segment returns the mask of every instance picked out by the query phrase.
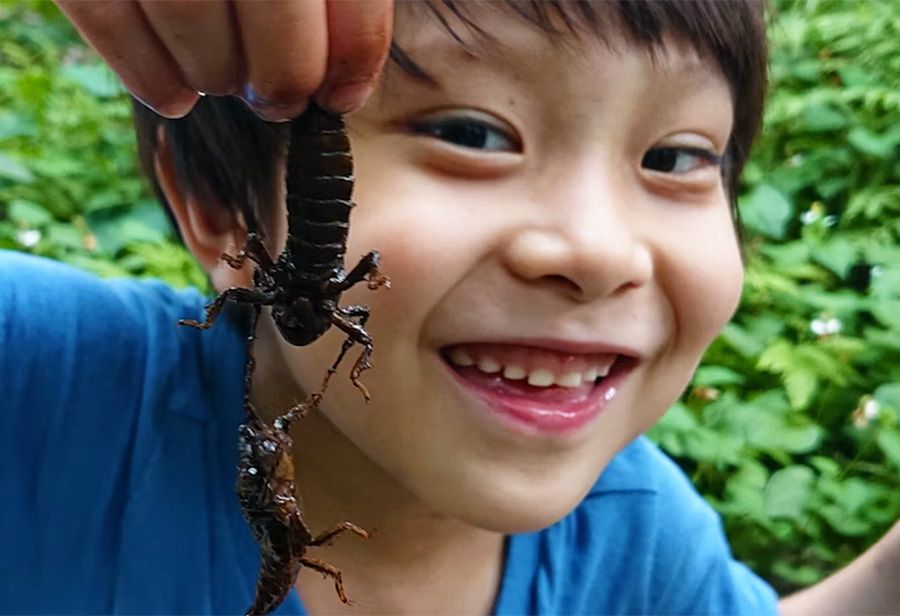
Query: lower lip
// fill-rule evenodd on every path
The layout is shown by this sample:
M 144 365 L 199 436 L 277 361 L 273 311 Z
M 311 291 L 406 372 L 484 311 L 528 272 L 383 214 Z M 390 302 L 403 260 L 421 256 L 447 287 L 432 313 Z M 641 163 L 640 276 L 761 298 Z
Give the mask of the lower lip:
M 608 375 L 585 395 L 575 395 L 577 388 L 573 389 L 572 400 L 565 400 L 565 389 L 561 388 L 561 399 L 550 402 L 537 400 L 525 394 L 512 393 L 468 379 L 451 364 L 447 364 L 456 381 L 469 393 L 473 394 L 483 401 L 487 410 L 507 423 L 525 431 L 553 434 L 564 434 L 576 431 L 592 421 L 614 400 L 628 374 L 632 371 L 636 363 L 633 359 L 620 357 Z

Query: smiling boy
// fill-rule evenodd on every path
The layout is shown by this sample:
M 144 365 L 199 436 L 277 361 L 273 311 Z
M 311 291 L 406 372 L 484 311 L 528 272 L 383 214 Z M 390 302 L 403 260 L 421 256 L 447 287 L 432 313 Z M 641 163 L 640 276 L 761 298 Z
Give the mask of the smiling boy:
M 347 377 L 333 380 L 321 407 L 293 430 L 297 482 L 308 524 L 316 531 L 347 519 L 374 532 L 370 541 L 343 538 L 310 554 L 340 568 L 353 607 L 338 603 L 331 581 L 305 569 L 281 613 L 464 614 L 775 613 L 777 597 L 765 583 L 732 559 L 718 519 L 670 461 L 642 436 L 683 392 L 704 350 L 735 311 L 741 292 L 742 262 L 731 206 L 739 172 L 760 119 L 765 70 L 764 24 L 757 3 L 555 3 L 397 5 L 392 60 L 365 106 L 346 118 L 355 160 L 356 185 L 347 263 L 376 248 L 393 285 L 390 291 L 349 290 L 342 302 L 370 305 L 375 367 L 362 376 L 373 397 L 367 405 Z M 0 276 L 11 284 L 0 319 L 5 363 L 3 430 L 5 451 L 19 451 L 21 470 L 1 483 L 5 502 L 16 502 L 0 532 L 21 564 L 4 561 L 0 599 L 12 611 L 236 613 L 252 599 L 257 553 L 233 500 L 236 425 L 240 421 L 245 322 L 237 309 L 207 333 L 174 329 L 177 319 L 202 315 L 203 298 L 145 282 L 106 282 L 28 258 L 3 255 Z M 209 97 L 184 120 L 169 121 L 137 108 L 142 157 L 186 244 L 220 289 L 251 285 L 251 269 L 233 270 L 218 259 L 243 245 L 248 220 L 261 220 L 273 255 L 285 244 L 281 127 L 263 123 L 233 99 Z M 257 332 L 254 404 L 270 419 L 316 388 L 344 338 L 335 331 L 308 347 L 292 347 L 264 317 Z M 895 605 L 860 585 L 856 582 L 794 599 L 796 609 L 835 607 L 835 592 L 859 609 Z M 53 311 L 45 310 L 59 287 L 66 294 Z

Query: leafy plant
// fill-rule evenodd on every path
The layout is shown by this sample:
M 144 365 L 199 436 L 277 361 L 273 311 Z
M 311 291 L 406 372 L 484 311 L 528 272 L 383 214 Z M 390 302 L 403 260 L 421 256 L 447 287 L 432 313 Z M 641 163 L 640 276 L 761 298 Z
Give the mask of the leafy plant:
M 207 289 L 206 278 L 187 251 L 176 242 L 167 220 L 137 172 L 130 102 L 112 72 L 82 43 L 72 28 L 49 2 L 5 2 L 0 5 L 0 211 L 0 248 L 11 248 L 59 259 L 103 275 L 157 276 L 179 286 L 192 285 Z
M 746 173 L 740 211 L 749 234 L 745 292 L 739 313 L 708 352 L 686 396 L 651 434 L 690 471 L 699 488 L 724 516 L 736 555 L 784 591 L 815 582 L 849 561 L 876 540 L 900 514 L 900 215 L 900 23 L 895 2 L 777 1 L 770 31 L 772 50 L 770 95 L 763 134 Z

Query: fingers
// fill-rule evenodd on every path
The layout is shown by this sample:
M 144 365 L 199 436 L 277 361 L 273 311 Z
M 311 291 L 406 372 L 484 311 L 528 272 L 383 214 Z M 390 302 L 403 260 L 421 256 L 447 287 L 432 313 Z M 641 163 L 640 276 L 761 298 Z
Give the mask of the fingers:
M 317 98 L 320 103 L 339 113 L 345 113 L 361 107 L 375 86 L 388 54 L 391 38 L 393 11 L 393 0 L 327 0 L 328 41 L 328 69 Z
M 174 61 L 147 21 L 137 4 L 112 0 L 99 0 L 88 2 L 76 0 L 58 0 L 57 4 L 84 37 L 108 63 L 119 76 L 126 88 L 135 96 L 165 117 L 180 117 L 190 110 L 199 98 L 198 93 L 186 85 Z
M 140 0 L 140 7 L 155 32 L 164 45 L 177 66 L 187 87 L 194 90 L 216 95 L 234 94 L 243 83 L 243 70 L 240 46 L 233 15 L 228 3 L 223 0 L 213 0 L 177 2 L 154 0 Z
M 189 111 L 199 98 L 198 91 L 219 95 L 238 94 L 260 115 L 267 120 L 288 120 L 303 112 L 311 96 L 334 111 L 345 113 L 360 107 L 374 88 L 388 54 L 391 37 L 393 0 L 203 0 L 57 0 L 57 4 L 91 45 L 103 56 L 131 93 L 165 117 L 181 117 Z
M 272 121 L 291 119 L 304 110 L 308 99 L 319 87 L 325 76 L 328 47 L 326 24 L 326 9 L 324 0 L 306 0 L 299 2 L 283 0 L 269 0 L 265 2 L 234 2 L 241 39 L 247 65 L 247 86 L 241 97 L 261 116 Z

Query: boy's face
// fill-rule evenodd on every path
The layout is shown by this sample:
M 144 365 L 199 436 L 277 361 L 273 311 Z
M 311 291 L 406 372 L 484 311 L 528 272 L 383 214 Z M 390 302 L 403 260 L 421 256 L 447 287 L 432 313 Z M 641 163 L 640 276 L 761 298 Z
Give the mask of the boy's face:
M 341 304 L 367 304 L 372 315 L 367 327 L 375 342 L 374 368 L 361 377 L 373 396 L 368 406 L 345 376 L 356 350 L 331 384 L 320 410 L 337 429 L 334 437 L 359 449 L 381 469 L 432 510 L 487 528 L 513 533 L 546 526 L 572 510 L 616 451 L 655 423 L 685 388 L 705 348 L 734 312 L 741 291 L 742 267 L 719 167 L 704 153 L 723 154 L 731 130 L 732 104 L 727 83 L 712 62 L 701 60 L 687 48 L 671 45 L 655 57 L 614 38 L 607 47 L 590 36 L 556 45 L 539 31 L 500 12 L 487 12 L 478 23 L 500 37 L 500 48 L 473 45 L 474 57 L 429 20 L 399 17 L 396 36 L 407 54 L 439 81 L 439 88 L 416 83 L 393 66 L 367 107 L 348 119 L 357 173 L 347 269 L 369 250 L 378 249 L 393 288 L 371 292 L 361 284 L 343 296 Z M 276 350 L 257 349 L 287 368 L 278 385 L 288 396 L 315 390 L 344 337 L 335 330 L 310 347 L 295 348 L 280 340 Z M 614 362 L 608 380 L 577 384 Z

